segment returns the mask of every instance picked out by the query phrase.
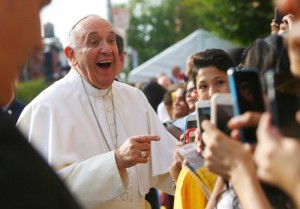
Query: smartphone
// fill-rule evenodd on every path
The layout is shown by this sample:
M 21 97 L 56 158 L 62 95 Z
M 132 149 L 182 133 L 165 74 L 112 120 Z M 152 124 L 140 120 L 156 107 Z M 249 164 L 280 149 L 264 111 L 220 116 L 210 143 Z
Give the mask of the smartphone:
M 259 112 L 264 112 L 265 110 L 264 102 L 263 97 L 261 83 L 257 69 L 248 69 L 230 68 L 227 72 L 229 83 L 230 91 L 232 96 L 233 102 L 233 109 L 234 115 L 240 115 L 248 111 Z M 242 142 L 252 143 L 256 143 L 256 127 L 252 127 L 248 128 L 244 128 L 240 129 L 240 136 Z
M 296 138 L 300 138 L 300 126 L 297 122 L 295 116 L 296 112 L 300 109 L 300 100 L 299 96 L 286 92 L 282 92 L 280 87 L 284 85 L 290 83 L 288 82 L 294 78 L 292 76 L 288 76 L 277 74 L 270 70 L 265 75 L 266 85 L 267 89 L 267 93 L 269 101 L 268 108 L 272 116 L 272 124 L 278 127 L 282 133 L 286 136 Z
M 197 128 L 197 116 L 195 115 L 188 115 L 186 119 L 186 122 L 184 134 L 184 143 L 188 143 L 196 141 L 195 140 L 195 134 L 196 136 L 195 132 Z
M 185 136 L 185 143 L 190 143 L 195 142 L 197 128 L 189 128 L 191 129 L 187 129 Z
M 230 93 L 214 93 L 211 99 L 211 122 L 216 125 L 216 127 L 226 134 L 230 136 L 231 131 L 228 127 L 227 124 L 229 120 L 233 117 L 233 104 L 232 97 Z
M 275 8 L 274 11 L 274 16 L 275 22 L 279 25 L 284 22 L 282 20 L 284 16 L 284 15 L 279 12 L 277 8 Z
M 211 110 L 210 107 L 211 105 L 210 100 L 201 100 L 196 102 L 196 107 L 197 123 L 197 127 L 200 134 L 200 136 L 203 131 L 201 127 L 201 122 L 206 119 L 210 120 L 210 114 Z
M 197 128 L 197 116 L 195 115 L 188 115 L 186 119 L 186 125 L 185 129 Z

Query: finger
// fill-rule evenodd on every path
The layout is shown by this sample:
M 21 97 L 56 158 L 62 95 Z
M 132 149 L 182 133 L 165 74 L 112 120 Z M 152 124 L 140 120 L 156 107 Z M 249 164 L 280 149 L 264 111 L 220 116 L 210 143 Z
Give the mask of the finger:
M 238 129 L 234 129 L 233 131 L 232 129 L 231 135 L 230 133 L 231 138 L 239 141 L 240 139 L 240 131 Z
M 144 143 L 151 143 L 151 141 L 159 141 L 160 139 L 160 137 L 156 135 L 152 135 L 148 134 L 149 135 L 141 135 L 133 137 L 131 138 L 137 142 Z
M 296 116 L 296 120 L 299 125 L 300 123 L 300 111 L 297 111 Z
M 227 124 L 230 129 L 237 129 L 247 127 L 253 127 L 258 125 L 261 115 L 262 114 L 258 112 L 254 112 L 248 111 L 247 112 L 241 115 L 235 116 L 229 120 L 228 124 Z
M 267 138 L 266 135 L 269 129 L 271 121 L 271 115 L 268 113 L 264 113 L 261 118 L 256 132 L 258 137 L 257 136 L 258 140 L 257 138 L 258 141 L 265 140 Z
M 214 128 L 215 126 L 208 120 L 204 120 L 201 124 L 202 127 L 204 131 L 207 131 Z

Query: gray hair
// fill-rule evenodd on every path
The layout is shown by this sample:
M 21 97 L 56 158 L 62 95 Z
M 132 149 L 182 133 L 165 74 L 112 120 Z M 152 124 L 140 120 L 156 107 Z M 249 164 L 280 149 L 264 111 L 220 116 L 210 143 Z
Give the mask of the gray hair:
M 76 22 L 70 30 L 67 38 L 67 46 L 72 47 L 70 48 L 75 48 L 76 46 L 76 39 L 77 25 L 84 20 L 90 17 L 95 17 L 100 19 L 104 19 L 102 17 L 98 15 L 92 14 L 93 15 L 88 15 L 83 17 Z

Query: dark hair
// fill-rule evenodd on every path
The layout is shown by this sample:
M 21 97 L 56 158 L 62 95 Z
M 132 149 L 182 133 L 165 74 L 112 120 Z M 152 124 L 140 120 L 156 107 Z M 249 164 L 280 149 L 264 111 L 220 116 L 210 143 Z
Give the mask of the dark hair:
M 119 54 L 123 52 L 124 50 L 124 43 L 123 39 L 120 35 L 116 34 L 116 43 L 118 50 Z
M 195 87 L 196 85 L 196 79 L 199 69 L 205 67 L 214 66 L 221 71 L 227 72 L 227 70 L 231 67 L 235 66 L 234 62 L 228 53 L 220 49 L 207 49 L 207 50 L 197 53 L 193 55 L 193 62 L 194 66 L 193 71 L 193 79 Z
M 235 64 L 235 66 L 241 65 L 239 64 L 243 61 L 242 60 L 243 53 L 246 48 L 244 47 L 239 46 L 237 47 L 231 48 L 231 49 L 227 51 L 227 52 L 233 60 Z
M 155 111 L 156 112 L 157 112 L 157 108 L 160 103 L 162 102 L 164 95 L 166 91 L 163 87 L 156 82 L 155 81 L 151 81 L 151 82 L 146 84 L 142 89 L 143 92 L 148 100 L 148 101 L 152 107 Z
M 244 57 L 242 62 L 243 68 L 256 68 L 260 71 L 260 75 L 264 75 L 268 70 L 273 69 L 277 73 L 284 73 L 291 74 L 290 67 L 290 63 L 286 46 L 283 37 L 279 35 L 271 35 L 263 39 L 256 39 L 245 51 Z

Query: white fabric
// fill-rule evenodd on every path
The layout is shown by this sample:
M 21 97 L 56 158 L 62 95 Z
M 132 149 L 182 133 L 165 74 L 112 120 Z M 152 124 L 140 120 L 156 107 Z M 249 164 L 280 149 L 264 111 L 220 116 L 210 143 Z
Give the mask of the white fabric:
M 168 112 L 167 111 L 166 107 L 164 102 L 163 101 L 158 105 L 157 110 L 157 114 L 159 118 L 162 123 L 165 123 L 171 120 L 171 119 Z
M 183 74 L 186 64 L 186 60 L 189 55 L 208 49 L 215 48 L 222 49 L 226 51 L 235 47 L 236 45 L 228 41 L 221 39 L 217 37 L 213 34 L 207 31 L 200 29 L 198 29 L 183 39 L 179 41 L 135 68 L 131 70 L 128 76 L 128 81 L 132 83 L 136 83 L 140 82 L 144 83 L 148 82 L 153 78 L 162 73 L 165 73 L 170 79 L 172 76 L 172 68 L 175 66 L 179 66 Z
M 167 132 L 141 91 L 128 85 L 115 81 L 112 86 L 112 91 L 96 89 L 84 81 L 91 102 L 108 143 L 112 150 L 111 152 L 107 146 L 98 126 L 84 90 L 80 76 L 75 70 L 71 70 L 64 78 L 56 82 L 44 91 L 29 104 L 25 108 L 20 117 L 17 125 L 29 140 L 41 153 L 67 183 L 70 189 L 78 198 L 85 208 L 102 208 L 101 204 L 111 201 L 141 201 L 152 186 L 171 193 L 171 180 L 168 174 L 168 169 L 172 162 L 172 155 L 175 150 L 177 140 Z M 149 164 L 139 164 L 127 170 L 128 185 L 123 185 L 116 163 L 114 152 L 115 146 L 119 147 L 129 136 L 148 134 L 158 134 L 161 138 L 160 142 L 151 142 L 151 156 Z M 112 105 L 112 93 L 113 95 L 114 105 Z
M 218 203 L 216 207 L 216 208 L 221 209 L 230 209 L 234 208 L 233 205 L 234 207 L 234 202 L 235 202 L 237 197 L 235 193 L 231 187 L 230 188 L 229 190 L 225 189 L 225 192 L 224 190 L 221 198 L 221 199 Z M 237 208 L 240 209 L 241 209 L 240 205 L 238 203 Z

